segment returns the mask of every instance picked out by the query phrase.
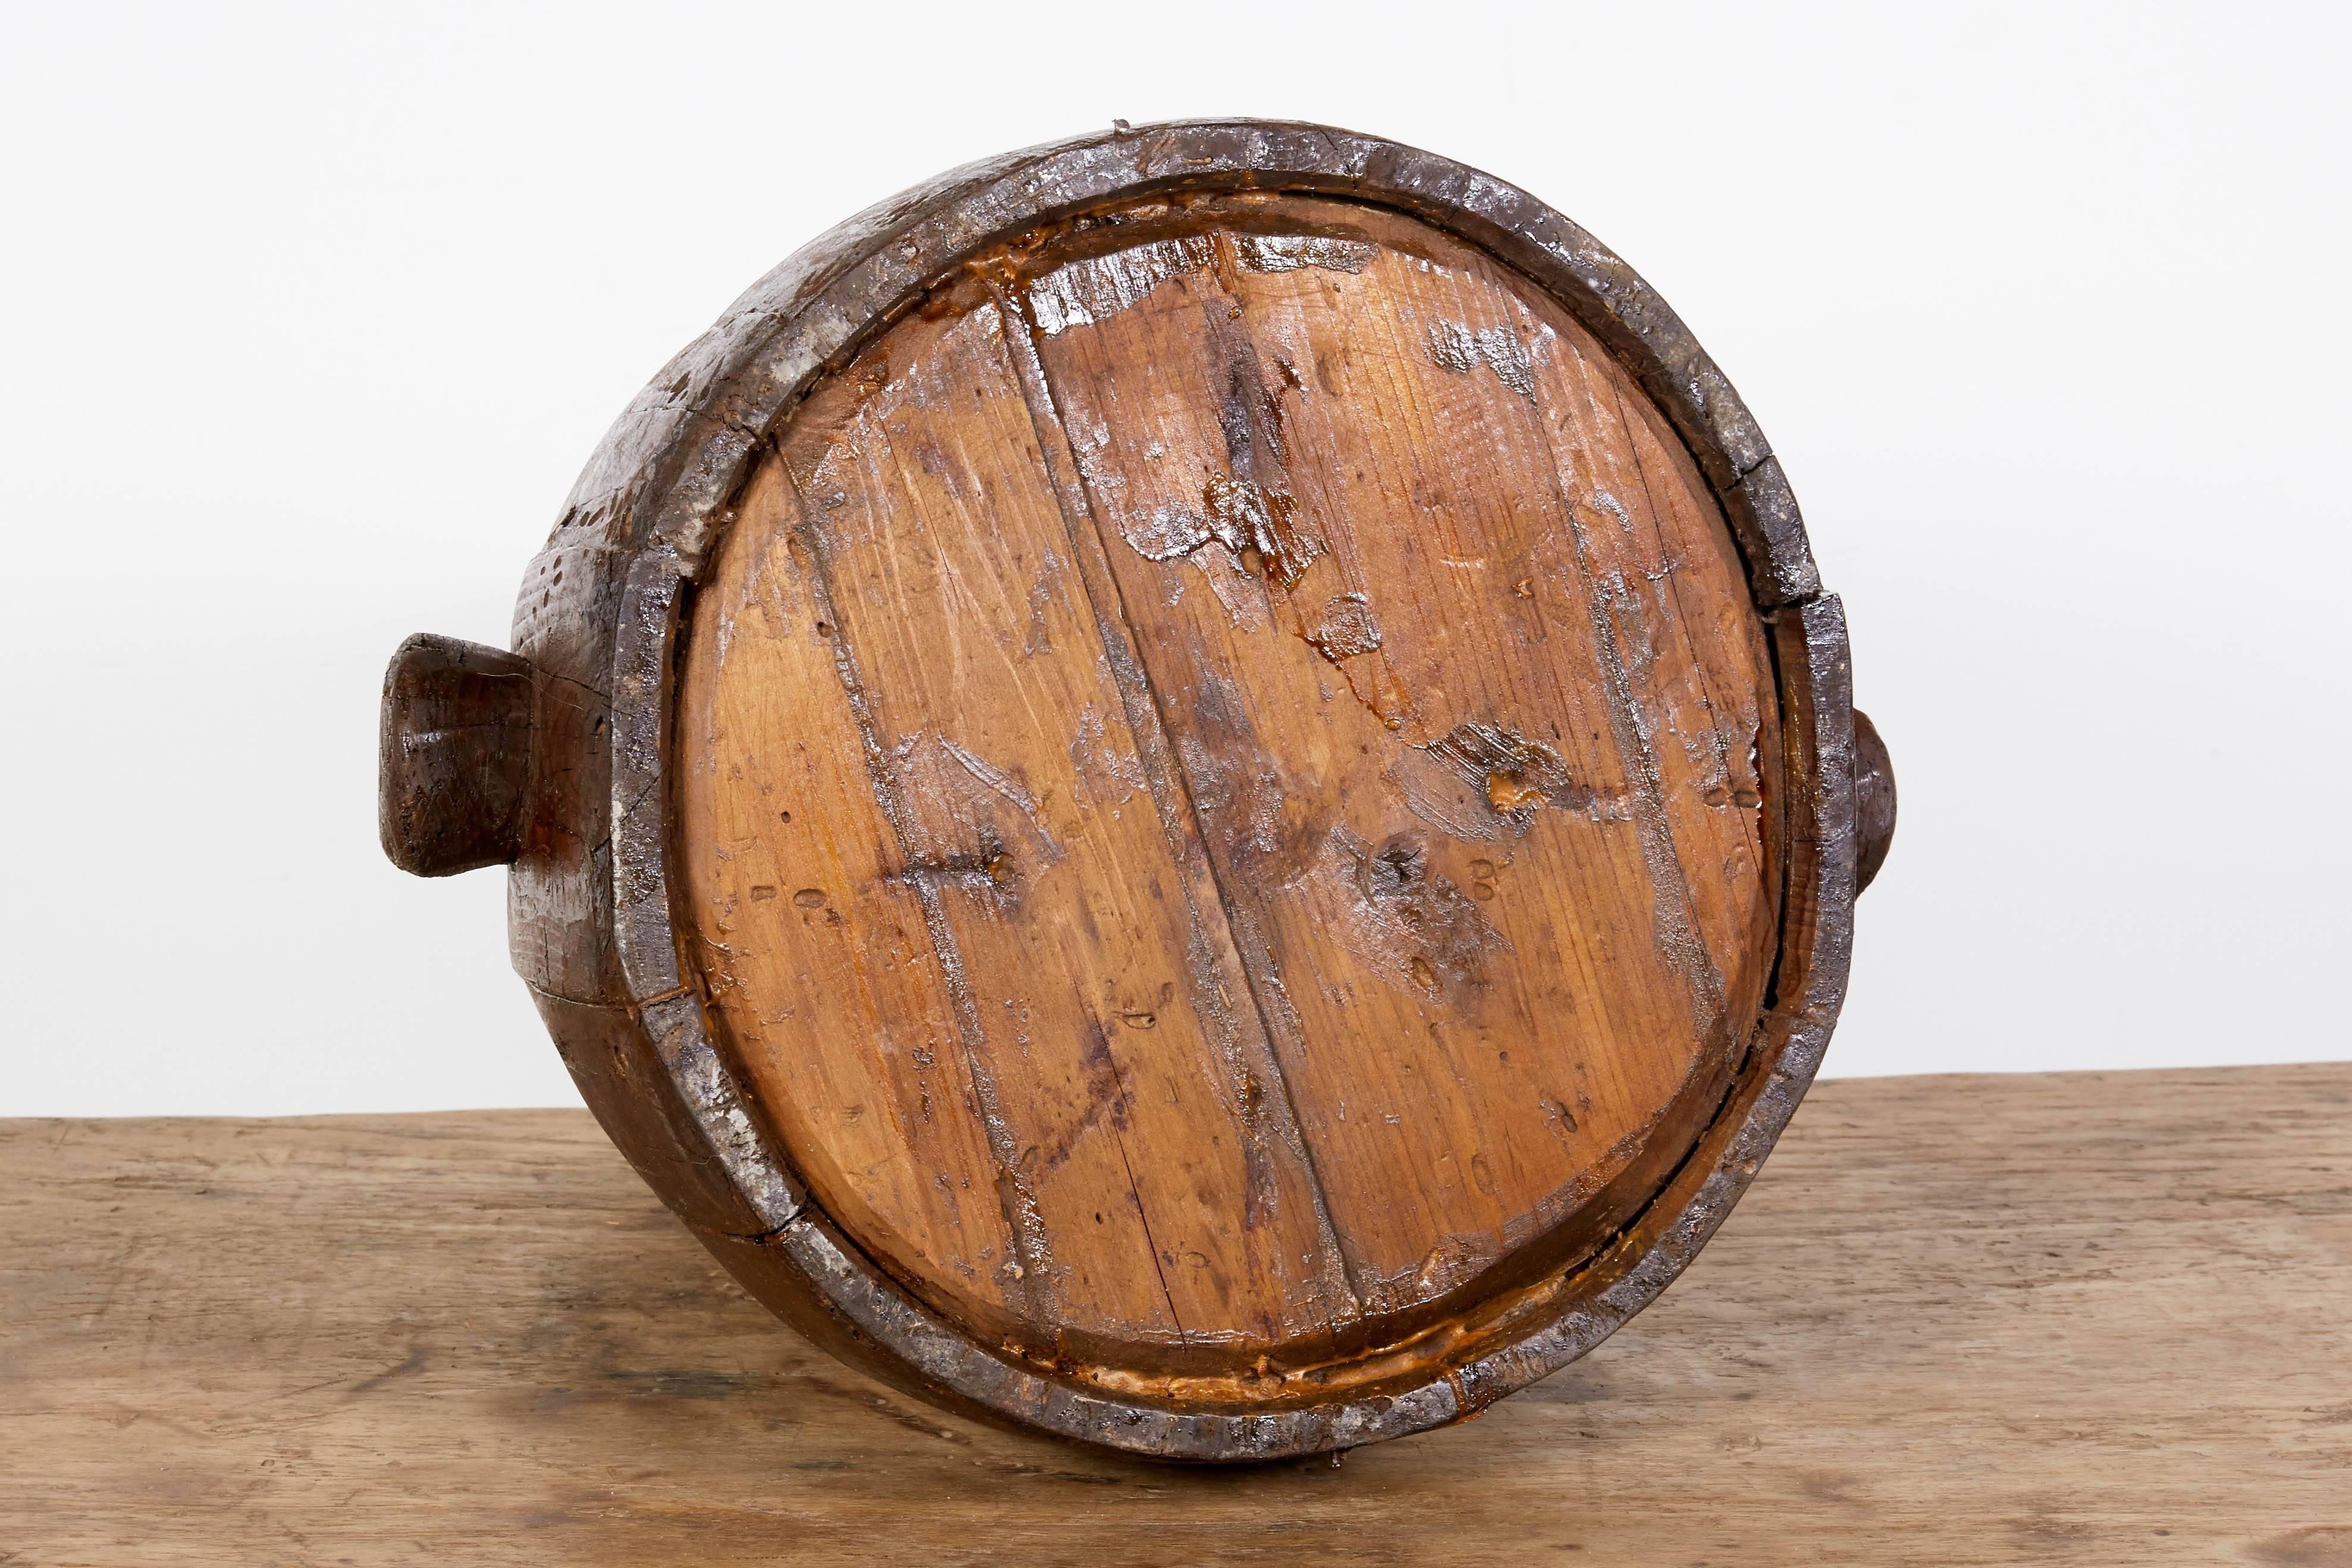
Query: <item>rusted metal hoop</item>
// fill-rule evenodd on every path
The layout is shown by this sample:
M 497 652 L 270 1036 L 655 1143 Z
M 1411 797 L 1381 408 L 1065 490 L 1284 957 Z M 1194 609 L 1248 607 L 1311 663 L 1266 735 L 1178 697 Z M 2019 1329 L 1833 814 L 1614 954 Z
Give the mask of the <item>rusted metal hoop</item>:
M 629 1038 L 614 1047 L 660 1064 L 634 1091 L 671 1098 L 656 1110 L 657 1155 L 617 1107 L 590 1099 L 640 1168 L 737 1277 L 777 1310 L 871 1371 L 982 1415 L 1163 1458 L 1248 1461 L 1349 1447 L 1425 1428 L 1465 1415 L 1580 1356 L 1650 1301 L 1688 1262 L 1744 1190 L 1814 1075 L 1844 992 L 1856 870 L 1853 719 L 1843 609 L 1821 587 L 1786 479 L 1736 393 L 1664 302 L 1625 264 L 1580 228 L 1522 191 L 1445 159 L 1370 137 L 1298 123 L 1222 121 L 1123 128 L 972 164 L 850 219 L 774 269 L 657 375 L 616 423 L 584 471 L 543 557 L 572 563 L 571 576 L 534 569 L 518 613 L 519 637 L 563 636 L 609 659 L 610 725 L 585 742 L 607 750 L 610 792 L 577 826 L 594 896 L 569 942 L 614 960 Z M 1692 1154 L 1631 1226 L 1583 1264 L 1546 1312 L 1430 1371 L 1420 1386 L 1341 1404 L 1249 1412 L 1181 1411 L 1081 1386 L 972 1342 L 858 1254 L 807 1200 L 717 1047 L 669 899 L 668 772 L 673 657 L 681 605 L 724 529 L 761 442 L 824 371 L 977 252 L 1068 215 L 1157 193 L 1309 191 L 1396 208 L 1483 248 L 1551 294 L 1621 357 L 1675 424 L 1730 517 L 1774 648 L 1784 731 L 1787 883 L 1775 983 L 1727 1100 Z M 720 1215 L 672 1191 L 713 1167 L 733 1200 Z M 542 1010 L 572 1005 L 543 993 Z

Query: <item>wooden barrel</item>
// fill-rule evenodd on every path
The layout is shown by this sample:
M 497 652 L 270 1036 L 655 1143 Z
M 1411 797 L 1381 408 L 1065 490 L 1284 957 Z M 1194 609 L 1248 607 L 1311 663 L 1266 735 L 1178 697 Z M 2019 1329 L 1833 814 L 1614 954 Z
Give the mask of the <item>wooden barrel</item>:
M 1581 1354 L 1657 1294 L 1728 1211 L 1812 1077 L 1842 997 L 1858 862 L 1883 855 L 1894 802 L 1883 751 L 1852 712 L 1842 610 L 1822 589 L 1781 469 L 1728 384 L 1654 292 L 1590 236 L 1520 191 L 1436 156 L 1318 126 L 1228 121 L 1118 130 L 971 166 L 852 219 L 779 267 L 659 374 L 606 437 L 524 583 L 511 653 L 412 638 L 386 685 L 383 830 L 394 861 L 426 875 L 510 860 L 513 955 L 588 1102 L 635 1167 L 752 1293 L 845 1358 L 948 1406 L 1072 1438 L 1172 1458 L 1239 1461 L 1349 1447 L 1458 1419 Z

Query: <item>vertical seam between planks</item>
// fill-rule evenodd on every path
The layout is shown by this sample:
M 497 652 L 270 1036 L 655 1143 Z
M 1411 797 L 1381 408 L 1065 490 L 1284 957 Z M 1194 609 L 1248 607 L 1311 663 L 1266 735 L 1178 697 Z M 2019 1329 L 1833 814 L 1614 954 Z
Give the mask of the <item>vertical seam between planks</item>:
M 1003 1114 L 993 1077 L 984 1064 L 985 1033 L 937 886 L 916 868 L 917 858 L 910 844 L 845 625 L 836 611 L 830 559 L 797 478 L 780 447 L 773 453 L 793 498 L 797 521 L 793 531 L 811 555 L 811 591 L 833 629 L 833 660 L 857 726 L 875 798 L 908 868 L 907 881 L 915 892 L 954 1013 L 958 1035 L 991 1153 L 998 1168 L 998 1200 L 1019 1267 L 1017 1299 L 1033 1321 L 1045 1326 L 1051 1297 L 1050 1250 L 1044 1243 L 1042 1219 L 1019 1172 L 1017 1145 Z
M 1729 773 L 1728 755 L 1719 721 L 1721 710 L 1681 592 L 1682 584 L 1673 561 L 1667 559 L 1666 530 L 1661 520 L 1670 509 L 1662 505 L 1642 459 L 1640 440 L 1633 434 L 1633 417 L 1627 415 L 1621 387 L 1612 377 L 1609 384 L 1620 425 L 1628 432 L 1627 448 L 1650 508 L 1653 526 L 1660 543 L 1662 571 L 1689 650 L 1691 666 L 1710 717 L 1709 731 L 1717 761 Z M 1764 879 L 1762 829 L 1759 816 L 1755 843 L 1751 848 L 1745 829 L 1739 835 L 1740 848 L 1750 853 L 1760 885 Z
M 1617 640 L 1612 596 L 1597 577 L 1586 531 L 1559 475 L 1559 458 L 1540 400 L 1534 406 L 1538 436 L 1551 457 L 1549 484 L 1569 530 L 1591 624 L 1595 657 L 1608 698 L 1609 716 L 1636 802 L 1636 826 L 1644 842 L 1643 858 L 1654 901 L 1671 904 L 1671 925 L 1660 920 L 1654 903 L 1654 937 L 1670 968 L 1683 975 L 1691 994 L 1696 1032 L 1704 1039 L 1727 1041 L 1725 1057 L 1739 1042 L 1729 1040 L 1722 977 L 1696 926 L 1688 894 L 1687 877 L 1664 803 L 1661 778 Z M 1661 875 L 1660 853 L 1674 874 Z
M 1264 1046 L 1264 1056 L 1285 1112 L 1279 1133 L 1303 1163 L 1316 1219 L 1318 1244 L 1340 1271 L 1339 1280 L 1360 1315 L 1364 1293 L 1332 1220 L 1326 1187 L 1275 1043 L 1275 1034 L 1250 957 L 1244 952 L 1230 892 L 1207 850 L 1208 830 L 1194 791 L 1171 741 L 1161 692 L 1150 669 L 1115 571 L 1110 568 L 1102 521 L 1076 467 L 1066 479 L 1058 472 L 1051 452 L 1057 439 L 1066 446 L 1068 434 L 1035 344 L 1036 329 L 1024 297 L 992 279 L 988 289 L 1003 322 L 1005 342 L 1067 531 L 1082 589 L 1086 593 L 1148 777 L 1194 922 L 1200 920 L 1181 863 L 1191 856 L 1182 824 L 1199 836 L 1202 858 Z M 1140 708 L 1126 674 L 1128 666 L 1141 687 Z M 1097 571 L 1107 584 L 1107 595 L 1097 593 Z M 1228 1086 L 1238 1105 L 1242 1098 L 1238 1083 Z M 1327 1332 L 1336 1327 L 1326 1311 Z M 1150 734 L 1137 720 L 1148 719 Z

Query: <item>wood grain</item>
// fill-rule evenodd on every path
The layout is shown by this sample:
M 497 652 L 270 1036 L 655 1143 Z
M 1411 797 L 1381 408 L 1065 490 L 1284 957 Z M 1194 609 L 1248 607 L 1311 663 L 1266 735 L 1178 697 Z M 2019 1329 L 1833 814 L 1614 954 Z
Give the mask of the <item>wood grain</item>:
M 528 764 L 491 770 L 520 819 L 487 838 L 510 866 L 510 950 L 589 1107 L 627 1160 L 749 1291 L 815 1342 L 921 1401 L 1137 1455 L 1241 1464 L 1358 1447 L 1462 1419 L 1589 1352 L 1667 1288 L 1730 1212 L 1811 1082 L 1844 994 L 1856 882 L 1891 828 L 1891 775 L 1855 721 L 1843 606 L 1822 588 L 1785 474 L 1724 373 L 1629 264 L 1532 195 L 1433 153 L 1324 125 L 1211 119 L 1100 132 L 966 165 L 835 226 L 763 277 L 635 397 L 590 458 L 519 595 L 512 637 L 530 677 Z M 1178 430 L 1200 484 L 1139 521 L 1117 515 L 1136 448 L 1127 401 L 1158 369 L 1112 355 L 1098 385 L 1050 361 L 1142 325 L 1199 283 L 1197 331 L 1143 342 L 1213 415 Z M 1130 554 L 1197 566 L 1230 622 L 1264 611 L 1255 637 L 1187 649 L 1175 604 L 1129 605 Z M 1559 863 L 1570 814 L 1591 825 L 1564 889 L 1519 874 Z M 840 807 L 817 834 L 770 797 L 779 786 Z M 1459 696 L 1532 721 L 1423 722 Z M 1547 571 L 1488 582 L 1500 542 Z M 726 656 L 740 626 L 800 646 Z M 1301 668 L 1325 708 L 1363 711 L 1318 733 Z M 955 679 L 1011 644 L 997 681 Z M 1126 816 L 1149 800 L 1160 851 Z
M 1740 804 L 1640 780 L 1639 736 L 1654 732 L 1750 756 L 1770 677 L 1722 519 L 1688 475 L 1653 457 L 1660 489 L 1682 497 L 1656 580 L 1683 575 L 1736 668 L 1725 722 L 1665 680 L 1612 689 L 1590 595 L 1623 581 L 1621 563 L 1572 557 L 1591 488 L 1561 483 L 1557 466 L 1640 461 L 1625 423 L 1559 428 L 1580 410 L 1537 383 L 1589 338 L 1559 338 L 1495 269 L 1424 228 L 1330 203 L 1238 204 L 1230 227 L 1072 263 L 1040 278 L 1042 356 L 1115 561 L 1246 947 L 1267 955 L 1258 984 L 1367 1307 L 1390 1312 L 1434 1299 L 1570 1219 L 1599 1235 L 1623 1211 L 1610 1185 L 1652 1144 L 1682 1148 L 1759 994 L 1771 942 L 1752 770 Z M 1668 602 L 1622 617 L 1690 686 L 1689 635 Z M 1213 537 L 1218 505 L 1264 513 L 1272 551 Z M 1701 971 L 1735 968 L 1744 1019 L 1728 1023 L 1720 973 L 1691 989 Z M 1746 859 L 1720 875 L 1723 850 L 1698 847 L 1727 831 Z M 1592 348 L 1604 387 L 1624 379 Z M 1695 896 L 1730 919 L 1694 920 Z
M 1779 772 L 1772 669 L 1725 517 L 1672 431 L 1591 334 L 1505 269 L 1410 219 L 1307 198 L 1239 198 L 1108 213 L 1048 240 L 985 255 L 816 388 L 757 468 L 690 614 L 678 719 L 680 866 L 701 970 L 725 1036 L 824 1212 L 918 1297 L 990 1341 L 1123 1374 L 1242 1373 L 1226 1397 L 1296 1396 L 1278 1373 L 1397 1342 L 1482 1291 L 1560 1266 L 1622 1225 L 1690 1150 L 1757 1018 L 1773 952 L 1779 867 L 1760 780 Z
M 1751 1193 L 1679 1288 L 1588 1358 L 1468 1424 L 1329 1459 L 1221 1472 L 1164 1467 L 985 1428 L 909 1404 L 798 1342 L 725 1279 L 580 1113 L 548 1111 L 261 1121 L 0 1122 L 0 1559 L 23 1564 L 887 1563 L 1072 1564 L 1403 1563 L 2352 1564 L 2352 1066 L 1833 1082 L 1818 1086 Z
M 1017 1330 L 1046 1344 L 1281 1342 L 1327 1329 L 1333 1307 L 1310 1181 L 1298 1150 L 1242 1114 L 1250 1065 L 1265 1075 L 1263 1040 L 1240 1038 L 1234 999 L 1245 994 L 1220 918 L 1179 869 L 1139 759 L 992 309 L 915 321 L 814 399 L 750 496 L 701 611 L 712 656 L 689 665 L 682 724 L 698 758 L 680 794 L 686 859 L 716 1005 L 824 1205 L 863 1243 L 997 1337 Z

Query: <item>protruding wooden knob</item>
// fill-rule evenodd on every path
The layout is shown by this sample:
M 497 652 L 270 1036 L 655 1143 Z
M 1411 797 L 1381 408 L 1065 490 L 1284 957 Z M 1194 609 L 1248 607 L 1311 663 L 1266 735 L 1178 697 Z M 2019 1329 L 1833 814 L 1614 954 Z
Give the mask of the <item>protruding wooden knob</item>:
M 521 656 L 451 637 L 418 633 L 402 643 L 387 668 L 382 705 L 379 812 L 382 846 L 394 866 L 417 876 L 437 877 L 512 861 L 517 858 L 531 742 L 531 666 Z
M 1886 858 L 1896 827 L 1897 793 L 1887 748 L 1869 717 L 1859 710 L 1853 710 L 1858 892 L 1870 887 Z

